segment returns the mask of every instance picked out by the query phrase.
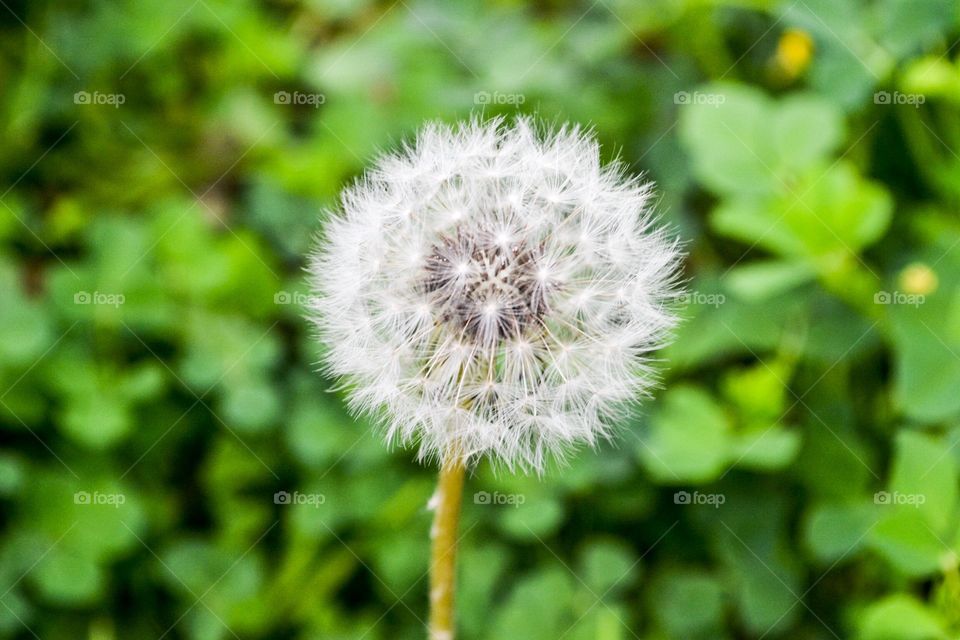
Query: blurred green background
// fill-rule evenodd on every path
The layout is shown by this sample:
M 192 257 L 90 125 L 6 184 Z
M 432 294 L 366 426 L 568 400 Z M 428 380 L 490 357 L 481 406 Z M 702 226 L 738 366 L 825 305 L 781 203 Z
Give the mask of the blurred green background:
M 459 607 L 463 640 L 802 639 L 922 640 L 960 637 L 958 473 L 960 458 L 960 8 L 953 0 L 613 0 L 544 2 L 120 0 L 0 2 L 0 549 L 0 637 L 15 639 L 424 639 L 429 498 L 435 475 L 408 451 L 389 451 L 314 371 L 319 354 L 303 318 L 303 259 L 325 208 L 380 150 L 392 148 L 427 119 L 524 112 L 594 125 L 609 159 L 617 155 L 658 183 L 663 217 L 688 242 L 686 320 L 664 357 L 665 387 L 613 446 L 585 452 L 541 479 L 495 475 L 483 464 L 468 482 L 463 528 Z

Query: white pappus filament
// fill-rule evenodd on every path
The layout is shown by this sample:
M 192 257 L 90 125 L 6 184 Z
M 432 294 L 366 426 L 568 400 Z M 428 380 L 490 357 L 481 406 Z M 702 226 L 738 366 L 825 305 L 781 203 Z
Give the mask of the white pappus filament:
M 332 213 L 310 264 L 310 281 L 315 293 L 308 312 L 326 349 L 323 360 L 330 374 L 344 377 L 352 409 L 382 418 L 389 441 L 418 444 L 421 457 L 440 459 L 454 452 L 468 462 L 486 456 L 511 468 L 540 471 L 549 456 L 561 457 L 577 444 L 596 444 L 655 382 L 649 354 L 664 344 L 675 321 L 670 302 L 675 297 L 680 250 L 649 213 L 650 185 L 626 174 L 620 162 L 601 166 L 596 138 L 576 126 L 542 131 L 527 117 L 512 122 L 471 120 L 456 126 L 428 124 L 410 145 L 380 158 L 364 178 L 343 192 L 339 210 Z

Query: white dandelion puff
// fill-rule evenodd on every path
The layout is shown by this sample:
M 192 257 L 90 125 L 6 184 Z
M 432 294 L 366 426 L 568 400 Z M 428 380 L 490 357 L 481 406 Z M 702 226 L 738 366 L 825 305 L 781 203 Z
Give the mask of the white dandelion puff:
M 456 454 L 464 464 L 486 456 L 509 467 L 541 471 L 549 456 L 561 458 L 572 448 L 607 438 L 631 402 L 647 393 L 656 380 L 650 354 L 664 344 L 675 321 L 670 302 L 675 296 L 680 250 L 650 213 L 651 186 L 626 174 L 619 161 L 602 167 L 594 135 L 574 125 L 543 132 L 528 118 L 508 124 L 501 119 L 424 126 L 413 143 L 380 158 L 366 176 L 342 193 L 340 210 L 332 213 L 309 267 L 313 291 L 310 315 L 326 348 L 324 358 L 329 374 L 344 377 L 352 409 L 381 417 L 389 441 L 419 445 L 420 458 L 443 459 Z

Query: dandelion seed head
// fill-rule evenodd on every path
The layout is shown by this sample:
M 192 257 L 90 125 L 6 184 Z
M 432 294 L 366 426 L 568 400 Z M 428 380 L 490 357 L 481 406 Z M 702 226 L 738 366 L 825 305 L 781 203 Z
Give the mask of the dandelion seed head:
M 647 394 L 656 381 L 650 364 L 652 352 L 664 345 L 676 320 L 669 302 L 675 297 L 680 250 L 650 213 L 651 186 L 627 175 L 619 162 L 601 166 L 596 138 L 577 126 L 541 130 L 528 118 L 473 121 L 453 126 L 429 124 L 400 151 L 382 156 L 361 180 L 343 192 L 339 209 L 332 213 L 310 264 L 310 282 L 315 293 L 309 314 L 326 349 L 324 361 L 329 373 L 344 379 L 351 408 L 381 418 L 389 441 L 418 445 L 421 458 L 442 459 L 454 453 L 468 463 L 486 457 L 509 468 L 541 471 L 548 458 L 561 458 L 579 444 L 593 445 L 609 436 L 632 402 Z

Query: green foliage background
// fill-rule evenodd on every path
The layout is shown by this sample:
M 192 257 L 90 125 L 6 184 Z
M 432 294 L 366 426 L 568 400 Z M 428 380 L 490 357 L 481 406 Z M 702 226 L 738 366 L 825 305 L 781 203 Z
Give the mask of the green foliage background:
M 459 606 L 463 639 L 580 640 L 765 638 L 911 640 L 960 638 L 958 475 L 960 428 L 960 10 L 953 0 L 629 0 L 446 3 L 437 1 L 5 0 L 0 3 L 0 439 L 0 638 L 412 639 L 425 637 L 427 543 L 433 474 L 405 451 L 388 451 L 313 370 L 318 355 L 302 317 L 304 255 L 321 214 L 379 150 L 394 146 L 427 119 L 521 111 L 594 125 L 606 149 L 658 183 L 664 217 L 688 243 L 690 291 L 676 343 L 664 353 L 665 388 L 617 441 L 539 479 L 494 475 L 484 464 L 469 481 L 463 527 Z M 275 504 L 277 491 L 323 496 L 323 504 Z M 482 504 L 477 492 L 521 504 Z M 322 104 L 292 104 L 299 96 L 322 96 Z

